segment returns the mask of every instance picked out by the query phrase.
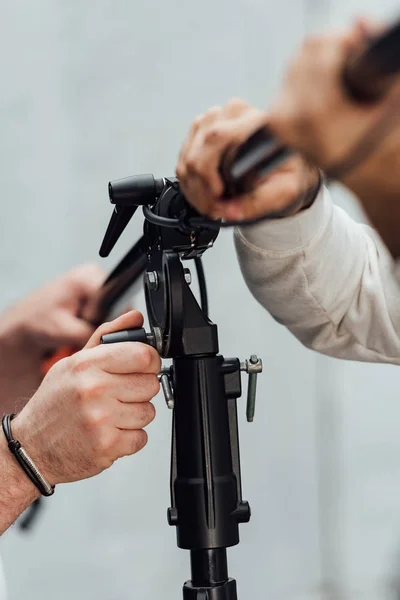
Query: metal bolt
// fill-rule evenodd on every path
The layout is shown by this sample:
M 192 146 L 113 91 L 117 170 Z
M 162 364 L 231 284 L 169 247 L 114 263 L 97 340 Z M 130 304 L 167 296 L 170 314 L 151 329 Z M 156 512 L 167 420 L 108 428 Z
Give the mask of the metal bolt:
M 256 394 L 257 376 L 256 374 L 250 374 L 249 376 L 248 391 L 248 395 L 246 411 L 247 422 L 253 422 L 255 413 Z
M 149 288 L 152 291 L 157 291 L 158 289 L 159 284 L 158 275 L 156 271 L 151 271 L 147 272 L 147 280 Z
M 246 413 L 248 423 L 249 422 L 253 422 L 255 413 L 256 392 L 257 382 L 257 375 L 262 372 L 263 368 L 261 359 L 260 359 L 255 355 L 251 355 L 250 359 L 245 361 L 241 363 L 240 367 L 241 371 L 245 371 L 249 376 Z
M 184 274 L 185 280 L 188 285 L 190 285 L 192 281 L 191 273 L 189 268 L 184 268 Z
M 166 403 L 169 409 L 174 409 L 174 396 L 170 378 L 169 375 L 169 369 L 165 367 L 161 372 L 158 377 L 163 391 Z

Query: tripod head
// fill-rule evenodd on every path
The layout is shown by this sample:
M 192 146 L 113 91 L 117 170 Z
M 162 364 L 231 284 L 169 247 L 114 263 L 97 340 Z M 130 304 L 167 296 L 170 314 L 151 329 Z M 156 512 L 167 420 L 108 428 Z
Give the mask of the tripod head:
M 155 179 L 152 175 L 140 175 L 109 182 L 109 196 L 114 210 L 100 249 L 100 256 L 108 255 L 139 206 L 143 207 L 145 219 L 143 236 L 125 259 L 109 277 L 104 287 L 113 288 L 117 281 L 119 291 L 124 280 L 130 285 L 144 271 L 144 282 L 147 310 L 152 333 L 149 339 L 163 358 L 172 358 L 190 354 L 192 350 L 207 352 L 216 343 L 211 340 L 214 326 L 207 320 L 207 310 L 201 310 L 190 290 L 191 274 L 189 268 L 183 269 L 181 261 L 195 259 L 200 276 L 200 285 L 204 304 L 206 304 L 206 290 L 200 262 L 202 254 L 212 246 L 219 233 L 218 222 L 210 222 L 191 207 L 181 193 L 176 178 Z
M 178 180 L 174 177 L 156 179 L 152 174 L 146 174 L 119 179 L 108 184 L 110 202 L 114 205 L 114 210 L 100 249 L 100 256 L 107 257 L 139 206 L 143 207 L 144 216 L 148 220 L 145 224 L 144 234 L 152 241 L 157 242 L 161 249 L 177 251 L 181 254 L 183 259 L 200 257 L 206 249 L 212 246 L 218 234 L 219 222 L 211 222 L 206 218 L 201 216 L 186 200 L 180 192 Z

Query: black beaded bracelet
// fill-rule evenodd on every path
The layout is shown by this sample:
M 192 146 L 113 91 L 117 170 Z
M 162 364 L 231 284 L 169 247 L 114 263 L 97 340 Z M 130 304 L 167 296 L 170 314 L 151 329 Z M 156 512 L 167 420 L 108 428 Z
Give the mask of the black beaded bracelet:
M 25 473 L 43 496 L 50 496 L 54 493 L 55 487 L 50 484 L 41 473 L 33 461 L 24 449 L 19 441 L 15 440 L 12 435 L 11 422 L 15 415 L 4 415 L 2 422 L 2 428 L 8 444 L 9 449 Z

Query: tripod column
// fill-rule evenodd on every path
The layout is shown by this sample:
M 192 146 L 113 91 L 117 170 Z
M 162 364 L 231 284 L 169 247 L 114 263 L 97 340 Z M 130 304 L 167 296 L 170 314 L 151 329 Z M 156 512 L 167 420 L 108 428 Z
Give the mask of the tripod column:
M 241 501 L 237 476 L 234 471 L 232 445 L 237 445 L 237 429 L 232 427 L 232 410 L 236 411 L 236 405 L 229 400 L 226 394 L 224 361 L 222 357 L 214 356 L 175 358 L 173 365 L 173 376 L 175 399 L 173 452 L 171 486 L 172 507 L 169 511 L 169 523 L 177 527 L 177 542 L 179 547 L 191 550 L 192 580 L 184 585 L 184 600 L 200 599 L 209 600 L 237 600 L 235 580 L 228 579 L 226 548 L 239 543 L 239 523 L 249 521 L 250 511 L 248 504 Z

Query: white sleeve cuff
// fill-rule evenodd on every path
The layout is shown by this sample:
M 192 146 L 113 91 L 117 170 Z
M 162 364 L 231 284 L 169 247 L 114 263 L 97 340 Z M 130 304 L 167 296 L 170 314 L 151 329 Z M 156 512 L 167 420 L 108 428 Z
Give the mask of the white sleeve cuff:
M 329 192 L 323 185 L 311 207 L 298 213 L 291 217 L 267 220 L 252 226 L 245 226 L 238 228 L 237 233 L 242 238 L 248 243 L 267 253 L 289 253 L 300 249 L 308 245 L 312 240 L 315 237 L 323 231 L 332 217 L 333 206 Z M 399 266 L 399 280 L 400 278 L 400 264 Z

